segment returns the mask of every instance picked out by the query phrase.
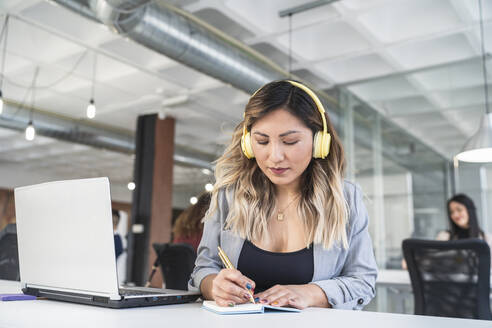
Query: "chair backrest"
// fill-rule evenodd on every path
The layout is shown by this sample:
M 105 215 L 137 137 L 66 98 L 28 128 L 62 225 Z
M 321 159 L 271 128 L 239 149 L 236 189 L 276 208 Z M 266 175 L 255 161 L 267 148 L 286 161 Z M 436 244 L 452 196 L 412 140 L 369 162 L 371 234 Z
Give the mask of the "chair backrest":
M 404 254 L 411 280 L 415 303 L 415 314 L 492 320 L 492 315 L 490 309 L 490 249 L 485 241 L 478 239 L 465 239 L 453 241 L 442 241 L 411 239 L 405 239 L 402 244 Z
M 20 280 L 19 267 L 18 250 L 17 243 L 17 237 L 16 233 L 2 231 L 0 234 L 0 279 L 11 280 Z
M 187 244 L 181 243 L 176 244 L 168 243 L 163 244 L 153 244 L 153 247 L 160 259 L 160 267 L 166 287 L 169 289 L 188 290 L 188 281 L 193 270 L 196 257 L 196 253 L 192 246 Z

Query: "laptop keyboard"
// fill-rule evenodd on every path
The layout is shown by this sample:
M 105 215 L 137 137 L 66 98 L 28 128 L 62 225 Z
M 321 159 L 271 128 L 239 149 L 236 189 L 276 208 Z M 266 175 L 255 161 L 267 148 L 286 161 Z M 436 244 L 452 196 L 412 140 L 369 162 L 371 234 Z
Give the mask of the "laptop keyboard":
M 153 292 L 142 290 L 124 289 L 119 289 L 120 295 L 125 296 L 138 296 L 143 295 L 141 296 L 150 295 L 161 295 L 166 293 L 164 292 Z

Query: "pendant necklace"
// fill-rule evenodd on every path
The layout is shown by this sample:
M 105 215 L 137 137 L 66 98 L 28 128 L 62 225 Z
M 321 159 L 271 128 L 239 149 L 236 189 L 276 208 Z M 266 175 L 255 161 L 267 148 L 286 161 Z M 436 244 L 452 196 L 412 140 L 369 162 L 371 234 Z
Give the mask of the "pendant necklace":
M 279 210 L 277 216 L 277 220 L 279 221 L 283 221 L 284 219 L 284 213 L 288 208 L 295 200 L 299 198 L 300 195 L 294 197 L 282 211 Z

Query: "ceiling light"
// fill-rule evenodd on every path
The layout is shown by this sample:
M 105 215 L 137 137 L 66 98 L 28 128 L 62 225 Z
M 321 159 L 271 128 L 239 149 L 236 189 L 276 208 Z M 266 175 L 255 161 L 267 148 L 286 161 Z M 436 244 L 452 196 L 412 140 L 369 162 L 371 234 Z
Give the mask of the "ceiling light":
M 211 192 L 212 191 L 214 187 L 213 188 L 213 184 L 209 183 L 208 182 L 205 186 L 205 190 L 208 192 Z
M 484 84 L 485 110 L 485 114 L 482 119 L 479 129 L 465 144 L 462 151 L 455 157 L 460 161 L 480 163 L 492 162 L 492 114 L 489 109 L 487 73 L 485 49 L 485 44 L 483 24 L 482 1 L 479 0 L 480 26 L 480 36 L 482 55 L 482 69 Z
M 183 95 L 178 95 L 176 96 L 163 99 L 161 103 L 162 107 L 171 107 L 183 104 L 189 101 L 189 96 L 185 94 Z
M 492 162 L 492 113 L 486 113 L 482 118 L 481 124 L 479 129 L 467 142 L 460 153 L 456 157 L 458 160 L 466 162 L 473 162 L 477 163 Z
M 189 199 L 191 200 L 189 200 L 192 205 L 195 205 L 196 204 L 198 200 L 197 197 L 194 196 Z
M 86 110 L 86 114 L 89 119 L 93 119 L 95 117 L 96 113 L 96 108 L 94 100 L 95 88 L 96 66 L 97 68 L 97 55 L 94 51 L 93 66 L 92 77 L 91 98 L 88 105 Z
M 207 175 L 211 175 L 212 173 L 212 171 L 206 168 L 204 168 L 200 171 L 204 174 Z
M 26 140 L 30 141 L 34 140 L 36 131 L 35 130 L 34 125 L 33 127 L 32 121 L 30 121 L 25 130 L 25 136 Z
M 31 109 L 29 113 L 29 122 L 25 130 L 25 136 L 26 140 L 30 141 L 34 140 L 36 132 L 34 127 L 33 124 L 33 111 L 35 107 L 35 101 L 36 81 L 37 77 L 39 73 L 39 67 L 36 67 L 34 74 L 31 88 L 32 92 L 32 100 Z
M 127 186 L 127 188 L 131 191 L 133 191 L 134 190 L 136 186 L 134 182 L 129 182 Z
M 89 119 L 93 119 L 95 117 L 96 113 L 96 107 L 93 99 L 91 99 L 88 106 L 87 107 L 87 113 L 86 111 L 87 116 Z

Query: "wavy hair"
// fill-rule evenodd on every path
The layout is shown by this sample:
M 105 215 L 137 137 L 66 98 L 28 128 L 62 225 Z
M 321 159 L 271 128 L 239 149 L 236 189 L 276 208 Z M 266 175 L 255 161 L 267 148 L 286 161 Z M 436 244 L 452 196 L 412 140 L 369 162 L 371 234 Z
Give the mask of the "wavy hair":
M 265 85 L 252 96 L 246 106 L 244 119 L 234 130 L 231 142 L 216 163 L 215 175 L 216 181 L 212 195 L 210 214 L 216 210 L 218 205 L 218 194 L 220 190 L 233 191 L 233 199 L 229 200 L 229 210 L 224 227 L 249 240 L 261 240 L 269 237 L 268 220 L 277 210 L 277 203 L 275 195 L 275 186 L 261 170 L 254 159 L 249 160 L 243 153 L 240 145 L 244 123 L 248 131 L 260 119 L 269 113 L 278 109 L 284 109 L 301 120 L 314 134 L 323 129 L 320 114 L 314 101 L 306 92 L 286 81 L 275 81 Z M 331 135 L 331 143 L 329 155 L 324 159 L 312 159 L 301 177 L 301 195 L 297 211 L 307 232 L 306 243 L 308 247 L 312 242 L 322 244 L 324 248 L 329 249 L 335 244 L 348 248 L 346 229 L 348 218 L 348 207 L 343 192 L 343 181 L 345 162 L 342 144 L 327 115 L 325 113 L 328 131 Z
M 205 215 L 210 205 L 211 195 L 207 192 L 201 194 L 198 198 L 197 203 L 189 207 L 182 212 L 177 218 L 172 231 L 173 233 L 173 238 L 188 238 L 198 234 L 201 234 L 203 230 L 203 226 L 202 219 Z

